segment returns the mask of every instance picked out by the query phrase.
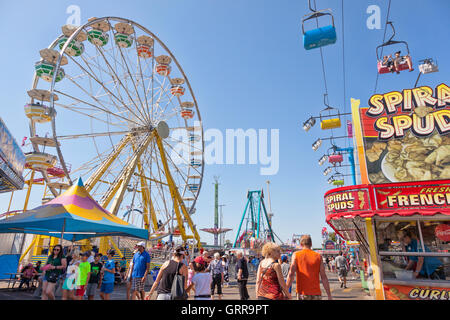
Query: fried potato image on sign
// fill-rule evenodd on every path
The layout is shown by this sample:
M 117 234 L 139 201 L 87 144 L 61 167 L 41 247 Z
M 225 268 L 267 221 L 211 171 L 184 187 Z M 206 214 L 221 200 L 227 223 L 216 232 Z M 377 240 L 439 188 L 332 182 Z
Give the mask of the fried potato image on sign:
M 402 140 L 392 140 L 387 143 L 387 152 L 381 164 L 381 171 L 387 179 L 393 182 L 421 181 L 425 180 L 450 179 L 450 137 L 440 135 L 436 133 L 432 136 L 426 138 L 416 137 L 409 131 Z M 369 176 L 372 183 L 379 183 L 372 180 L 372 177 L 376 179 L 378 176 Z

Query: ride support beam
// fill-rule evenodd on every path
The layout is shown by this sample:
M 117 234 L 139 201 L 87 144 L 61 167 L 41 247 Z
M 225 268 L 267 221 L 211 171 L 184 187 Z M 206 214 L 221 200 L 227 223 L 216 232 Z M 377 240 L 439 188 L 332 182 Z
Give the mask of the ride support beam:
M 246 212 L 250 202 L 250 197 L 249 197 L 243 213 L 236 236 L 233 246 L 233 248 L 236 248 L 236 244 L 239 237 L 239 235 L 241 230 L 242 224 L 246 215 Z
M 262 198 L 260 193 L 259 192 L 258 207 L 258 215 L 257 219 L 258 223 L 257 228 L 257 232 L 256 239 L 259 239 L 260 234 L 261 218 L 261 202 Z
M 28 253 L 31 249 L 31 248 L 35 249 L 33 247 L 35 244 L 37 240 L 37 237 L 35 236 L 32 241 L 28 247 L 20 257 L 19 260 L 19 262 L 20 264 L 23 259 Z
M 116 252 L 116 254 L 118 254 L 121 258 L 124 257 L 123 253 L 121 251 L 114 241 L 113 241 L 112 237 L 109 236 L 107 237 L 110 243 Z
M 28 204 L 31 192 L 32 184 L 33 186 L 33 181 L 35 173 L 35 170 L 32 170 L 31 176 L 28 182 L 28 188 L 25 200 L 23 211 L 26 211 L 27 209 Z
M 150 192 L 144 173 L 142 165 L 139 157 L 137 164 L 137 168 L 138 168 L 141 186 L 143 205 L 144 208 L 143 217 L 145 229 L 150 230 L 149 213 L 149 205 L 150 207 L 150 214 L 153 225 L 155 233 L 158 229 L 158 225 L 156 217 L 151 199 Z M 132 146 L 135 152 L 135 147 L 134 142 Z
M 130 140 L 131 135 L 125 135 L 121 140 L 111 154 L 110 154 L 105 162 L 88 178 L 85 184 L 85 187 L 88 192 L 90 192 L 103 175 L 113 162 L 120 154 L 121 152 L 128 143 Z
M 161 159 L 166 175 L 166 177 L 174 204 L 174 208 L 176 216 L 179 229 L 184 242 L 187 238 L 179 210 L 180 207 L 184 217 L 187 221 L 190 228 L 194 235 L 194 237 L 197 241 L 198 248 L 202 248 L 201 247 L 200 237 L 191 219 L 177 188 L 175 184 L 172 176 L 169 169 L 164 148 L 162 142 L 161 138 L 155 130 L 155 136 Z
M 137 149 L 137 152 L 133 156 L 127 166 L 121 173 L 122 181 L 117 184 L 121 186 L 118 188 L 114 199 L 109 210 L 112 215 L 117 215 L 119 208 L 124 196 L 125 191 L 128 186 L 132 176 L 136 169 L 138 160 L 142 154 L 147 148 L 150 142 L 153 138 L 153 134 L 150 134 L 141 144 Z M 102 204 L 102 207 L 106 208 L 107 207 Z M 116 188 L 116 186 L 113 187 Z
M 271 222 L 267 213 L 267 211 L 263 200 L 262 203 L 262 204 L 265 216 L 267 221 L 268 221 L 268 225 L 271 238 L 274 243 L 275 241 L 274 234 L 272 229 Z

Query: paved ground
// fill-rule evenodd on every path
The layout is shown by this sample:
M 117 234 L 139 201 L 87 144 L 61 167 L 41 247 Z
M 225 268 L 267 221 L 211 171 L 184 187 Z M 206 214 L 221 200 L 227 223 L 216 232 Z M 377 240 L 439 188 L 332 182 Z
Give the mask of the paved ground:
M 371 300 L 374 298 L 367 295 L 362 288 L 360 279 L 354 280 L 347 280 L 347 288 L 340 288 L 336 273 L 329 273 L 328 271 L 327 275 L 329 279 L 333 299 L 338 300 Z M 0 300 L 28 300 L 39 299 L 39 297 L 33 297 L 33 291 L 20 291 L 16 289 L 13 290 L 9 289 L 4 289 L 5 285 L 4 282 L 0 287 Z M 225 287 L 223 290 L 223 299 L 230 300 L 239 299 L 238 287 L 234 278 L 234 274 L 231 274 L 230 279 L 231 281 L 229 287 Z M 111 300 L 120 300 L 125 299 L 126 293 L 126 285 L 116 285 L 114 291 L 111 295 Z M 251 274 L 248 285 L 248 289 L 250 297 L 252 300 L 256 298 L 254 289 L 255 281 L 255 276 L 253 271 Z M 327 299 L 325 291 L 322 287 L 323 299 Z M 146 286 L 146 291 L 150 291 L 150 286 Z M 96 295 L 96 300 L 101 298 L 97 295 Z M 16 287 L 19 286 L 17 282 Z

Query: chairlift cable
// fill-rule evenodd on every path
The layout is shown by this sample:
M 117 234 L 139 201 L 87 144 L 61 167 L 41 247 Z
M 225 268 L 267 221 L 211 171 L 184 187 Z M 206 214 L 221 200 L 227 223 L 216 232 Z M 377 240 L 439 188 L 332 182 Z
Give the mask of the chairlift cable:
M 342 56 L 343 76 L 343 103 L 344 113 L 347 113 L 346 100 L 346 84 L 345 63 L 345 48 L 344 27 L 344 0 L 341 0 L 341 5 L 342 25 Z M 349 144 L 348 139 L 347 140 L 346 138 L 345 143 L 347 149 Z M 344 125 L 344 133 L 345 133 L 347 126 L 346 122 Z M 347 168 L 347 174 L 348 172 L 349 168 L 348 170 Z M 348 133 L 347 131 L 347 135 L 348 137 Z
M 391 5 L 391 0 L 389 0 L 388 9 L 386 17 L 386 21 L 384 30 L 383 43 L 385 42 L 385 38 L 387 29 L 387 25 L 389 20 L 390 9 Z M 377 71 L 376 81 L 375 83 L 374 94 L 376 93 L 378 81 L 379 75 L 379 74 Z M 383 51 L 384 47 L 382 47 L 381 50 L 381 58 L 383 55 Z
M 324 81 L 325 93 L 328 101 L 328 90 L 326 76 L 323 53 L 322 48 L 321 46 L 320 49 L 321 61 L 323 76 Z M 314 0 L 314 10 L 317 10 L 316 1 L 317 0 Z M 316 17 L 316 24 L 317 28 L 319 28 L 318 19 L 318 17 Z M 333 129 L 331 129 L 331 137 L 333 137 Z M 326 102 L 329 104 L 329 101 Z

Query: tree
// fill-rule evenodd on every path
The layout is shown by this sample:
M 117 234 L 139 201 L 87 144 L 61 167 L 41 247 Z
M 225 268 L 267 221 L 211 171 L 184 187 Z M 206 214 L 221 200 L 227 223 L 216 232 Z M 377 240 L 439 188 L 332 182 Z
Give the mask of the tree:
M 335 232 L 329 232 L 328 235 L 329 239 L 336 243 L 336 236 Z

